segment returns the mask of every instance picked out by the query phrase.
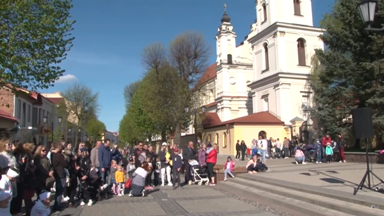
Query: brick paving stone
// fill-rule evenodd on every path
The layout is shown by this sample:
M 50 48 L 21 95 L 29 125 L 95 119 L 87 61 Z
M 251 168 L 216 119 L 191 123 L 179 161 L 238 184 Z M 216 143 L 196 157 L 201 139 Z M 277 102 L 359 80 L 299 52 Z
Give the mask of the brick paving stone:
M 190 213 L 207 213 L 219 211 L 222 212 L 226 212 L 230 213 L 234 211 L 238 211 L 240 209 L 243 211 L 254 211 L 254 213 L 259 213 L 264 212 L 266 211 L 262 211 L 251 205 L 235 199 L 231 198 L 226 198 L 222 199 L 218 199 L 220 200 L 214 199 L 197 200 L 185 201 L 180 201 L 176 200 L 176 202 Z
M 115 203 L 108 205 L 99 205 L 95 204 L 94 206 L 90 207 L 83 207 L 83 209 L 80 215 L 99 216 L 112 215 L 116 216 L 137 215 L 146 215 L 150 216 L 167 215 L 167 214 L 160 205 L 156 202 L 148 202 L 144 204 L 136 203 Z M 138 197 L 136 198 L 140 198 L 142 197 Z M 131 198 L 133 197 L 128 197 Z
M 217 191 L 215 191 L 208 187 L 205 187 L 203 188 L 195 186 L 195 189 L 193 190 L 188 190 L 188 192 L 185 192 L 184 189 L 178 190 L 171 190 L 163 191 L 169 195 L 169 197 L 177 199 L 177 198 L 184 197 L 191 197 L 210 196 L 225 196 L 225 195 Z M 193 187 L 192 185 L 191 187 Z

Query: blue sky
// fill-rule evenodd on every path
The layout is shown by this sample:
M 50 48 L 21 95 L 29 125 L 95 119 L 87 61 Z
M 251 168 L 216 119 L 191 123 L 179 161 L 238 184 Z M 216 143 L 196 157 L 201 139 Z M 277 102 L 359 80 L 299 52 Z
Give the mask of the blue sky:
M 188 30 L 197 31 L 203 34 L 211 47 L 212 53 L 211 62 L 215 62 L 215 35 L 222 16 L 224 2 L 228 5 L 227 12 L 231 18 L 231 22 L 238 36 L 237 44 L 249 33 L 249 27 L 256 17 L 254 0 L 196 0 L 192 1 L 170 0 L 138 0 L 134 1 L 126 0 L 118 0 L 108 1 L 96 0 L 92 1 L 74 0 L 73 17 L 76 21 L 75 28 L 73 35 L 75 39 L 73 49 L 69 52 L 67 60 L 61 65 L 66 71 L 62 80 L 49 89 L 42 91 L 44 93 L 62 91 L 74 81 L 83 82 L 95 92 L 99 92 L 99 101 L 101 106 L 99 114 L 99 119 L 104 122 L 110 131 L 118 131 L 119 123 L 125 112 L 123 90 L 126 85 L 139 79 L 143 76 L 144 70 L 141 64 L 140 55 L 143 48 L 155 42 L 160 42 L 166 45 L 177 35 Z M 335 0 L 312 0 L 313 6 L 314 25 L 317 26 L 324 13 L 329 12 Z

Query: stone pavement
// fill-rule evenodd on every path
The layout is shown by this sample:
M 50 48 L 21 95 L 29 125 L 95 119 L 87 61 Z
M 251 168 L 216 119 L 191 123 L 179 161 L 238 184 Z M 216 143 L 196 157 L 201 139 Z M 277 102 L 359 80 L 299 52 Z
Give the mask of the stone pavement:
M 270 216 L 283 215 L 284 213 L 275 210 L 265 210 L 246 202 L 240 200 L 214 189 L 213 187 L 200 186 L 186 186 L 181 190 L 174 190 L 170 187 L 162 187 L 151 193 L 146 197 L 128 197 L 127 195 L 120 197 L 115 197 L 105 200 L 99 202 L 90 207 L 86 206 L 85 207 L 69 208 L 59 214 L 54 215 L 67 216 L 90 215 L 94 216 L 115 215 L 113 216 L 134 215 L 163 216 L 167 215 L 188 216 L 202 216 L 206 215 L 229 216 Z

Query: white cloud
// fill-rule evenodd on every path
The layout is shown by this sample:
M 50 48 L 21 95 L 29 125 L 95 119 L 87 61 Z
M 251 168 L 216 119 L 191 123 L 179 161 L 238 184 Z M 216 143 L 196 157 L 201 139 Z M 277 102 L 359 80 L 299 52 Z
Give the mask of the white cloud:
M 74 82 L 78 80 L 76 76 L 71 74 L 67 74 L 65 75 L 64 75 L 60 77 L 59 78 L 56 82 L 57 83 L 63 83 Z

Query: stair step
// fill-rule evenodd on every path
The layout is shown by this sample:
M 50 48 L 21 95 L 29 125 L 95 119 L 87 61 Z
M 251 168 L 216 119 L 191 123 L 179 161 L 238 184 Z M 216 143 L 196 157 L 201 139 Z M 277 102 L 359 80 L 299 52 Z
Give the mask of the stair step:
M 238 178 L 230 179 L 226 184 L 233 185 L 237 187 L 241 187 L 245 190 L 249 191 L 254 190 L 254 192 L 268 199 L 272 197 L 280 202 L 284 202 L 294 208 L 301 208 L 300 212 L 301 211 L 312 211 L 316 213 L 322 215 L 334 215 L 332 216 L 341 215 L 360 215 L 371 216 L 384 215 L 384 210 L 375 208 L 375 209 L 370 206 L 366 206 L 353 203 L 320 195 L 303 192 L 298 190 L 294 190 L 274 185 Z M 310 215 L 315 215 L 312 212 Z
M 233 187 L 246 192 L 251 193 L 267 202 L 271 202 L 280 206 L 285 207 L 289 209 L 292 209 L 305 215 L 316 216 L 353 216 L 352 214 L 348 214 L 330 209 L 319 206 L 314 204 L 308 203 L 304 203 L 303 201 L 294 199 L 286 196 L 282 196 L 277 194 L 272 193 L 242 184 L 237 181 L 230 182 L 225 182 L 229 187 Z

